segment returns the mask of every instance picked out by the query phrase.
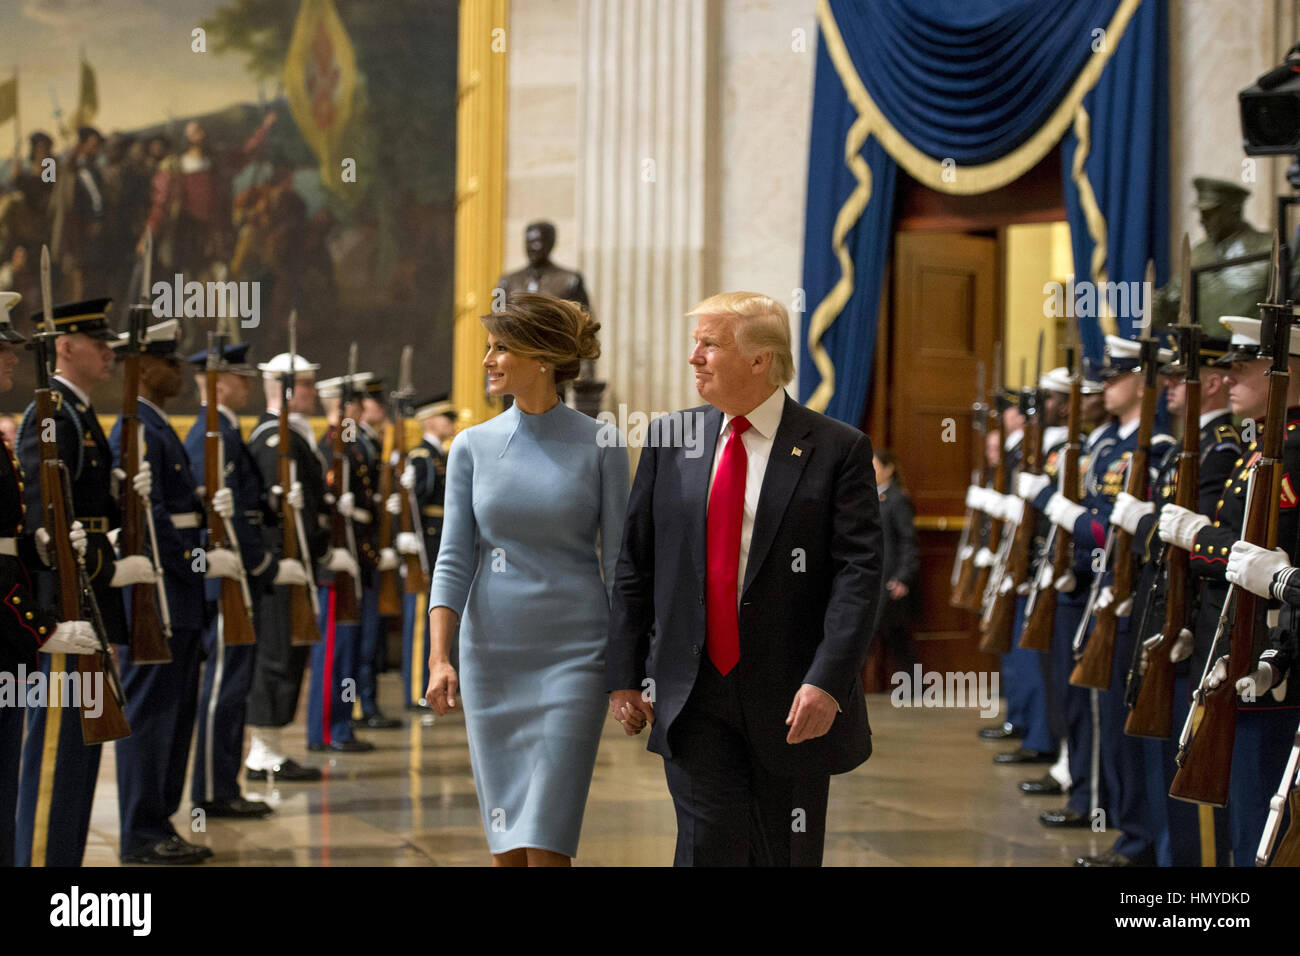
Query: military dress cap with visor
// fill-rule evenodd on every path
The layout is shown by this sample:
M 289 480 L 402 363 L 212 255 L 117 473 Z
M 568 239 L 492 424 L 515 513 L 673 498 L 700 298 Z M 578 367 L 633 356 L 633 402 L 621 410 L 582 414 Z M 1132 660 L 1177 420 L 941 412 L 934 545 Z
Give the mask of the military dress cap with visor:
M 1085 356 L 1082 360 L 1083 381 L 1081 391 L 1085 395 L 1100 394 L 1102 390 L 1100 372 L 1102 368 L 1101 364 Z
M 26 342 L 26 338 L 14 329 L 10 310 L 21 302 L 21 295 L 15 292 L 6 291 L 0 293 L 0 342 L 15 344 Z
M 290 366 L 291 360 L 293 364 L 292 371 L 296 378 L 314 379 L 316 372 L 320 369 L 320 365 L 308 362 L 300 353 L 295 356 L 288 352 L 281 352 L 267 362 L 258 364 L 257 368 L 262 374 L 263 378 L 275 379 L 291 371 Z
M 1242 205 L 1251 192 L 1235 182 L 1208 177 L 1195 177 L 1192 182 L 1198 197 L 1193 204 L 1194 208 L 1202 210 L 1226 206 Z
M 1213 337 L 1201 336 L 1199 344 L 1200 366 L 1205 367 L 1220 367 L 1220 360 L 1229 353 L 1232 347 L 1231 340 L 1227 337 Z M 1161 374 L 1173 376 L 1184 376 L 1188 370 L 1184 362 L 1184 357 L 1177 353 L 1172 361 L 1162 366 L 1160 370 Z
M 117 339 L 117 334 L 109 324 L 107 314 L 113 300 L 109 298 L 100 298 L 52 306 L 51 312 L 56 334 L 82 334 L 95 338 L 112 341 Z M 44 331 L 43 313 L 39 310 L 32 312 L 30 318 L 39 331 Z
M 152 325 L 147 328 L 145 338 L 142 344 L 142 354 L 163 357 L 174 357 L 179 344 L 178 340 L 180 324 L 177 319 L 168 319 L 163 322 Z M 110 345 L 114 352 L 120 354 L 130 343 L 130 334 L 125 332 L 117 335 Z
M 1251 361 L 1260 357 L 1260 319 L 1237 316 L 1222 316 L 1219 321 L 1231 331 L 1231 341 L 1228 350 L 1213 363 L 1219 367 L 1228 367 L 1234 363 Z M 1300 327 L 1293 326 L 1290 331 L 1289 356 L 1300 356 Z
M 1113 335 L 1106 335 L 1106 364 L 1099 370 L 1099 375 L 1102 380 L 1110 379 L 1126 373 L 1139 371 L 1141 367 L 1140 359 L 1141 343 L 1136 339 L 1127 339 Z M 1157 361 L 1162 364 L 1172 361 L 1174 354 L 1170 349 L 1160 348 L 1157 355 Z
M 449 393 L 444 392 L 426 398 L 416 404 L 414 415 L 415 419 L 421 421 L 439 414 L 449 418 L 455 419 L 457 414 L 454 404 L 450 399 Z
M 247 360 L 251 345 L 248 341 L 238 343 L 227 343 L 222 350 L 223 364 L 221 371 L 246 376 L 257 376 L 258 370 Z M 208 349 L 189 355 L 186 361 L 200 371 L 206 369 L 209 353 Z
M 348 401 L 356 401 L 366 393 L 366 385 L 374 377 L 372 372 L 357 372 L 350 376 L 340 376 L 328 379 L 318 380 L 316 384 L 317 392 L 322 399 L 337 399 L 342 394 L 345 384 L 350 385 L 351 391 L 347 398 Z
M 382 402 L 385 400 L 386 394 L 384 383 L 382 378 L 370 376 L 369 373 L 363 373 L 368 376 L 364 383 L 362 390 L 363 394 L 367 397 Z

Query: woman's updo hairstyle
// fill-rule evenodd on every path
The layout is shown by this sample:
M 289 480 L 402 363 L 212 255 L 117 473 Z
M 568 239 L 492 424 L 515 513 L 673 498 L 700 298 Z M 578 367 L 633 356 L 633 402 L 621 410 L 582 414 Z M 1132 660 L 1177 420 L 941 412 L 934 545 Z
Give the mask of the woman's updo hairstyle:
M 538 361 L 555 369 L 555 381 L 560 383 L 577 378 L 582 360 L 594 360 L 600 356 L 600 346 L 596 334 L 600 327 L 578 304 L 546 294 L 519 292 L 508 295 L 505 307 L 482 317 L 483 327 L 515 354 Z

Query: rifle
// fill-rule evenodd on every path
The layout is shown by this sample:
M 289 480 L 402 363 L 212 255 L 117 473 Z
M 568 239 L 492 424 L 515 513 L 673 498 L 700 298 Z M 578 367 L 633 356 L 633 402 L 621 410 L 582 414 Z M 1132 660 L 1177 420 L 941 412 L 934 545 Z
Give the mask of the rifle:
M 224 446 L 220 433 L 217 388 L 219 374 L 226 369 L 225 355 L 226 337 L 218 320 L 218 330 L 209 333 L 209 349 L 205 371 L 206 379 L 204 483 L 209 544 L 212 549 L 229 548 L 239 563 L 240 579 L 221 578 L 218 604 L 221 639 L 226 646 L 244 646 L 257 643 L 253 620 L 252 598 L 234 529 L 211 507 L 215 492 L 225 487 Z
M 998 460 L 993 477 L 993 489 L 1000 492 L 1006 485 L 1006 439 L 1005 430 L 1001 428 L 1001 417 L 996 404 L 996 396 L 1002 377 L 1002 354 L 1000 343 L 995 352 L 993 385 L 989 407 L 989 430 L 996 430 L 1001 438 Z M 991 564 L 976 569 L 971 610 L 981 613 L 993 569 Z M 990 552 L 1001 553 L 1003 522 L 1002 518 L 991 518 L 986 546 Z
M 1011 652 L 1017 598 L 1024 590 L 1030 568 L 1030 559 L 1036 528 L 1037 512 L 1025 501 L 1022 517 L 1012 537 L 1005 570 L 985 617 L 986 627 L 979 648 L 984 651 L 1002 654 Z M 1020 410 L 1026 417 L 1023 442 L 1023 460 L 1026 473 L 1038 476 L 1042 471 L 1042 432 L 1041 411 L 1044 397 L 1037 385 L 1041 377 L 1043 334 L 1039 333 L 1037 366 L 1032 386 L 1023 387 L 1020 396 Z
M 392 516 L 387 509 L 387 502 L 393 491 L 395 466 L 399 458 L 394 454 L 396 425 L 390 421 L 385 427 L 384 431 L 380 478 L 380 496 L 381 506 L 378 524 L 378 536 L 377 545 L 380 549 L 393 546 L 393 527 Z M 402 612 L 402 598 L 399 583 L 399 568 L 379 571 L 378 608 L 381 616 L 400 616 Z
M 951 607 L 968 610 L 977 610 L 978 606 L 974 602 L 976 592 L 974 588 L 976 573 L 974 562 L 978 541 L 977 524 L 981 523 L 983 512 L 968 505 L 951 579 L 953 591 L 950 600 Z M 984 403 L 985 390 L 984 363 L 977 362 L 977 399 L 972 405 L 972 421 L 977 440 L 981 465 L 972 472 L 971 485 L 983 487 L 988 483 L 989 467 L 987 456 L 987 434 L 990 405 Z M 974 544 L 971 536 L 975 530 Z
M 1107 535 L 1112 539 L 1113 599 L 1109 606 L 1097 610 L 1092 633 L 1069 679 L 1072 685 L 1101 690 L 1109 689 L 1114 668 L 1115 648 L 1121 608 L 1132 605 L 1134 558 L 1132 552 L 1132 534 L 1112 524 Z M 1149 324 L 1141 341 L 1141 359 L 1145 380 L 1139 420 L 1136 447 L 1129 461 L 1126 488 L 1127 493 L 1143 502 L 1149 496 L 1149 463 L 1156 406 L 1159 342 L 1151 336 Z M 1199 435 L 1198 422 L 1193 435 Z
M 301 561 L 310 581 L 314 576 L 301 513 L 287 502 L 289 492 L 296 479 L 296 464 L 292 455 L 289 410 L 295 386 L 297 357 L 296 352 L 296 310 L 291 313 L 289 321 L 289 369 L 282 373 L 281 382 L 282 397 L 278 421 L 278 445 L 279 451 L 277 481 L 282 491 L 280 502 L 282 534 L 282 558 Z M 315 587 L 309 585 L 287 585 L 289 593 L 291 644 L 297 646 L 314 644 L 320 640 L 317 618 L 319 613 L 319 600 Z
M 1169 658 L 1170 652 L 1182 631 L 1191 619 L 1193 590 L 1190 584 L 1188 552 L 1180 548 L 1165 547 L 1163 551 L 1166 577 L 1165 617 L 1159 640 L 1147 653 L 1147 666 L 1125 725 L 1125 733 L 1138 737 L 1168 738 L 1172 731 L 1176 666 Z M 1184 304 L 1177 329 L 1181 362 L 1185 371 L 1184 426 L 1177 467 L 1175 505 L 1195 511 L 1198 506 L 1200 458 L 1199 439 L 1201 407 L 1200 376 L 1200 325 L 1191 321 L 1189 308 Z M 1190 258 L 1186 235 L 1183 244 L 1183 275 L 1186 282 Z M 1144 634 L 1140 632 L 1135 643 L 1135 661 L 1140 659 Z
M 42 439 L 38 442 L 40 454 L 40 481 L 44 527 L 49 534 L 57 582 L 59 616 L 64 622 L 90 618 L 100 645 L 97 653 L 76 655 L 76 665 L 82 692 L 81 725 L 83 744 L 93 745 L 130 736 L 130 728 L 124 713 L 124 696 L 116 665 L 82 560 L 72 545 L 69 536 L 75 511 L 71 495 L 71 483 L 66 467 L 59 458 L 57 440 L 44 440 L 46 423 L 54 422 L 54 408 L 50 383 L 53 347 L 57 335 L 53 321 L 48 248 L 42 248 L 42 285 L 45 331 L 34 336 L 33 344 L 37 360 L 37 381 L 33 427 L 42 428 Z M 101 688 L 106 683 L 111 693 L 103 695 L 101 711 L 96 717 L 87 713 L 85 688 L 90 684 Z M 51 672 L 64 669 L 61 660 L 51 660 Z
M 350 482 L 350 464 L 344 444 L 343 430 L 346 405 L 351 401 L 357 354 L 356 342 L 350 344 L 348 372 L 341 386 L 338 410 L 338 421 L 332 431 L 332 454 L 331 483 L 336 505 L 332 516 L 331 529 L 331 549 L 346 549 L 355 558 L 356 552 L 351 521 L 340 514 L 336 502 L 348 491 Z M 335 606 L 336 621 L 355 622 L 360 620 L 361 587 L 360 580 L 345 572 L 334 572 Z
M 1237 716 L 1236 682 L 1249 673 L 1257 645 L 1266 640 L 1268 600 L 1241 588 L 1230 587 L 1203 678 L 1193 698 L 1203 709 L 1200 722 L 1177 753 L 1179 768 L 1170 791 L 1172 798 L 1226 807 Z M 1282 454 L 1286 431 L 1289 343 L 1292 318 L 1290 301 L 1283 304 L 1279 238 L 1275 230 L 1273 249 L 1273 270 L 1267 302 L 1261 303 L 1260 358 L 1272 358 L 1260 458 L 1251 466 L 1246 495 L 1246 509 L 1242 539 L 1271 551 L 1276 541 L 1281 482 L 1284 470 Z M 1206 687 L 1208 675 L 1213 669 L 1220 635 L 1231 620 L 1226 679 L 1212 690 Z M 1235 614 L 1229 619 L 1226 613 L 1235 596 Z M 1196 709 L 1189 712 L 1189 725 Z
M 151 309 L 148 303 L 150 263 L 152 256 L 152 239 L 150 231 L 146 229 L 142 258 L 144 303 L 128 310 L 128 342 L 123 363 L 124 382 L 121 439 L 121 466 L 126 475 L 123 503 L 123 520 L 119 541 L 123 557 L 144 554 L 146 529 L 153 544 L 151 558 L 156 576 L 155 584 L 134 584 L 129 587 L 131 612 L 130 629 L 131 658 L 134 664 L 170 663 L 173 659 L 168 642 L 171 632 L 166 593 L 153 524 L 152 509 L 132 490 L 131 483 L 138 473 L 143 456 L 138 413 L 138 394 L 140 375 L 140 359 L 147 341 L 147 327 Z
M 400 530 L 404 533 L 414 533 L 419 544 L 418 554 L 405 556 L 405 569 L 404 592 L 408 594 L 427 593 L 430 585 L 429 578 L 430 569 L 423 531 L 419 516 L 414 490 L 403 489 L 401 497 L 402 506 L 400 520 Z M 398 469 L 404 472 L 407 462 L 405 420 L 410 417 L 410 403 L 414 393 L 411 376 L 412 347 L 408 345 L 403 348 L 397 392 L 393 392 L 393 404 L 397 418 L 397 443 Z
M 1300 782 L 1296 779 L 1300 771 L 1300 728 L 1298 728 L 1292 748 L 1277 791 L 1270 800 L 1270 808 L 1266 823 L 1256 855 L 1256 866 L 1269 866 L 1269 860 L 1281 824 L 1283 809 L 1289 806 L 1290 824 L 1272 861 L 1272 866 L 1300 867 L 1300 808 Z
M 1055 581 L 1068 572 L 1073 564 L 1073 538 L 1071 533 L 1053 524 L 1045 547 L 1044 562 L 1051 554 L 1050 579 L 1045 581 L 1041 571 L 1036 577 L 1026 605 L 1025 620 L 1019 643 L 1021 648 L 1043 652 L 1050 651 L 1057 604 Z M 1066 363 L 1071 372 L 1071 388 L 1068 401 L 1067 422 L 1067 439 L 1061 454 L 1059 494 L 1071 501 L 1077 501 L 1079 496 L 1079 469 L 1082 384 L 1081 359 L 1075 347 L 1076 319 L 1070 319 L 1067 326 Z

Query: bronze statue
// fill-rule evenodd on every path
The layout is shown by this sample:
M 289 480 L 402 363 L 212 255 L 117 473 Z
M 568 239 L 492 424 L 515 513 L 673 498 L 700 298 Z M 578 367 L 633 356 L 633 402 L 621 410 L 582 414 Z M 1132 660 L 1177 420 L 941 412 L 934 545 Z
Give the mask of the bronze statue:
M 1206 177 L 1197 177 L 1192 181 L 1197 195 L 1195 204 L 1207 236 L 1190 250 L 1192 269 L 1248 255 L 1265 254 L 1262 260 L 1200 274 L 1197 278 L 1198 295 L 1196 320 L 1209 335 L 1222 336 L 1224 332 L 1219 320 L 1224 315 L 1255 316 L 1267 292 L 1271 234 L 1255 228 L 1242 217 L 1243 204 L 1251 192 L 1237 183 Z M 1180 278 L 1174 275 L 1168 284 L 1155 294 L 1156 327 L 1164 327 L 1176 322 L 1182 292 Z

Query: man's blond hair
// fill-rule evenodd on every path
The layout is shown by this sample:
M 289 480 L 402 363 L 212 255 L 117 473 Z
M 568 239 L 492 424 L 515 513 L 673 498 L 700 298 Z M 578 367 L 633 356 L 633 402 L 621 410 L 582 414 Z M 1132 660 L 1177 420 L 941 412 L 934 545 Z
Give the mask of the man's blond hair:
M 735 332 L 737 344 L 743 353 L 750 355 L 769 350 L 772 358 L 769 370 L 769 380 L 772 385 L 782 388 L 794 379 L 794 369 L 788 312 L 780 302 L 766 295 L 750 292 L 738 291 L 716 294 L 703 300 L 686 314 L 692 317 L 709 316 L 735 318 Z

